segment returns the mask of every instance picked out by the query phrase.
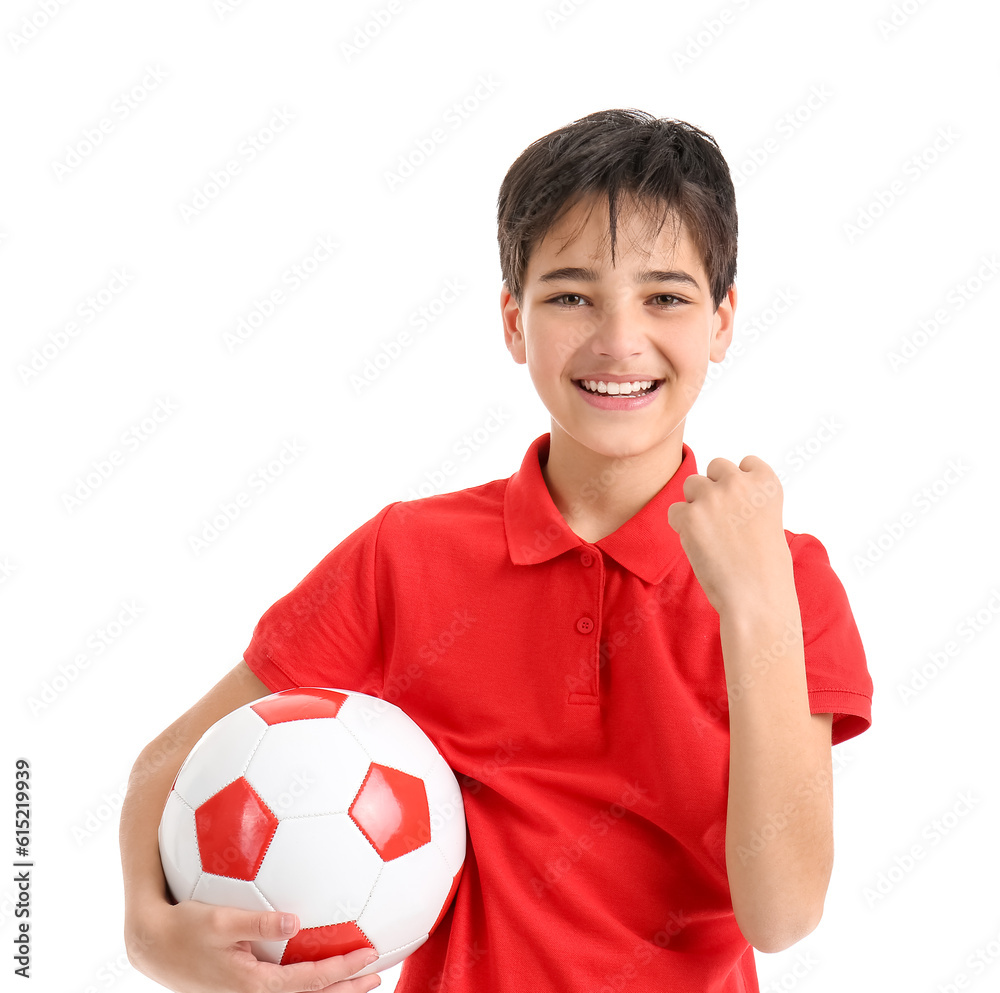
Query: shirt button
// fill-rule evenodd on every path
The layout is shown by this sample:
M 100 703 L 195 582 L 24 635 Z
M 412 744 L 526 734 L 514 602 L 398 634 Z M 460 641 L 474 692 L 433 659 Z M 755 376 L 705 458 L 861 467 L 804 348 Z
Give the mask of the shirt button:
M 583 566 L 588 567 L 592 565 L 593 561 L 593 557 L 591 553 L 587 551 L 583 551 L 580 556 L 580 561 Z
M 594 629 L 594 623 L 592 619 L 588 617 L 580 617 L 576 623 L 576 627 L 579 632 L 584 634 L 588 634 Z

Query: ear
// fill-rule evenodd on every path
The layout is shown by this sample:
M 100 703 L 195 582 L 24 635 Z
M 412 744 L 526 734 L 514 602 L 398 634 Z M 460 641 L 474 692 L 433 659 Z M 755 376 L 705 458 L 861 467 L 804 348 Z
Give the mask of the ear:
M 520 310 L 505 281 L 503 281 L 501 289 L 500 301 L 506 348 L 510 351 L 516 363 L 522 364 L 526 363 L 525 347 L 522 322 Z
M 710 360 L 717 363 L 723 360 L 731 343 L 734 328 L 735 312 L 737 300 L 737 291 L 734 283 L 720 304 L 712 318 L 712 334 L 710 344 Z

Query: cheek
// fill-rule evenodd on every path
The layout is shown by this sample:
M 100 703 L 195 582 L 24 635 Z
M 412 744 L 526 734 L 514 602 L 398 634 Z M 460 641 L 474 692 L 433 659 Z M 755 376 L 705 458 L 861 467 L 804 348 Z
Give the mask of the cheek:
M 679 340 L 676 345 L 669 353 L 672 357 L 679 372 L 683 375 L 701 375 L 709 359 L 709 348 L 707 340 L 697 339 L 693 336 L 685 336 L 683 340 Z

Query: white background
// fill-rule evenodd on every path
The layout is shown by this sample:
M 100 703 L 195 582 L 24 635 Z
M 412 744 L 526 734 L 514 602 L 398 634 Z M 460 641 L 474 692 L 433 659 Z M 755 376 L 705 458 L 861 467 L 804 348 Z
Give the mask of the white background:
M 702 473 L 711 458 L 759 455 L 784 477 L 785 528 L 821 539 L 854 607 L 876 689 L 871 730 L 834 750 L 836 862 L 821 925 L 785 953 L 757 956 L 762 990 L 994 990 L 1000 978 L 995 701 L 1000 573 L 996 561 L 997 121 L 997 8 L 985 2 L 700 3 L 566 2 L 559 20 L 555 2 L 404 1 L 377 32 L 369 2 L 134 2 L 44 3 L 6 3 L 0 16 L 0 97 L 2 101 L 0 610 L 5 692 L 2 803 L 13 805 L 14 758 L 29 757 L 33 776 L 33 985 L 42 991 L 157 990 L 124 959 L 117 809 L 136 753 L 239 660 L 258 617 L 345 536 L 390 501 L 510 476 L 531 440 L 550 429 L 547 412 L 502 343 L 495 219 L 496 192 L 509 165 L 532 140 L 597 109 L 628 106 L 687 120 L 715 135 L 736 179 L 740 226 L 737 331 L 724 367 L 714 366 L 685 431 Z M 323 236 L 341 246 L 239 346 L 224 340 L 295 264 L 306 264 Z M 351 380 L 405 329 L 412 340 L 359 395 Z M 12 870 L 0 884 L 3 971 L 13 972 Z M 242 492 L 251 497 L 236 520 L 197 550 L 190 540 Z M 231 158 L 241 171 L 193 218 L 181 212 Z M 447 137 L 393 189 L 386 179 L 438 127 Z M 292 119 L 251 162 L 239 149 L 280 111 Z M 462 290 L 421 334 L 409 322 L 417 309 L 437 304 L 449 280 Z M 116 450 L 123 458 L 73 507 L 65 498 Z M 114 128 L 71 169 L 69 151 L 104 117 Z M 129 283 L 87 324 L 86 304 L 124 270 Z M 286 465 L 268 486 L 252 488 L 249 477 L 285 452 Z M 138 616 L 109 643 L 100 640 L 126 603 Z M 453 446 L 479 430 L 476 456 L 460 461 Z M 344 51 L 367 21 L 373 34 L 364 50 Z M 908 702 L 901 693 L 922 666 L 930 674 Z M 141 98 L 123 118 L 118 97 L 134 88 Z M 784 294 L 795 301 L 781 316 L 769 309 Z M 0 850 L 14 860 L 11 828 Z M 892 365 L 908 340 L 912 358 Z M 920 331 L 940 311 L 936 334 Z

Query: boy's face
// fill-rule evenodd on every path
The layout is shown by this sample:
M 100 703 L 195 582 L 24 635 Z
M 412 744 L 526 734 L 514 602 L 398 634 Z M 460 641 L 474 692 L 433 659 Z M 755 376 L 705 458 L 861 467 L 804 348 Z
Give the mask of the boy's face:
M 580 202 L 549 230 L 531 255 L 524 278 L 523 305 L 519 308 L 504 284 L 501 299 L 506 344 L 517 363 L 526 363 L 538 394 L 553 418 L 553 435 L 559 430 L 590 450 L 611 458 L 659 453 L 666 458 L 680 451 L 683 423 L 702 386 L 709 361 L 721 362 L 731 341 L 736 295 L 734 286 L 717 309 L 713 307 L 708 279 L 695 245 L 683 224 L 674 245 L 674 226 L 670 217 L 650 245 L 646 217 L 623 198 L 618 219 L 615 268 L 611 268 L 607 198 Z M 620 379 L 661 381 L 648 403 L 601 398 L 596 406 L 584 395 L 578 379 L 601 379 L 601 372 Z M 566 268 L 594 270 L 590 273 L 557 273 Z M 643 278 L 643 271 L 656 271 L 659 275 Z M 566 242 L 582 226 L 574 240 Z

